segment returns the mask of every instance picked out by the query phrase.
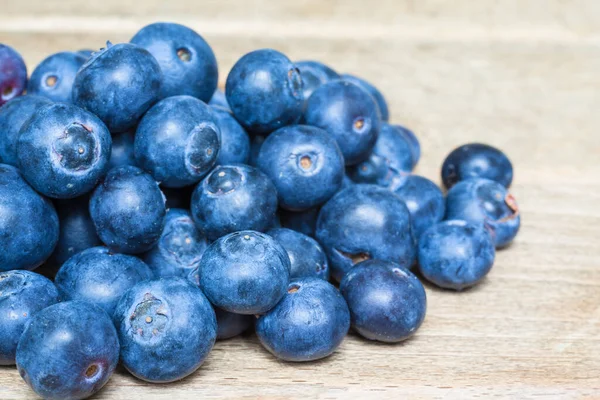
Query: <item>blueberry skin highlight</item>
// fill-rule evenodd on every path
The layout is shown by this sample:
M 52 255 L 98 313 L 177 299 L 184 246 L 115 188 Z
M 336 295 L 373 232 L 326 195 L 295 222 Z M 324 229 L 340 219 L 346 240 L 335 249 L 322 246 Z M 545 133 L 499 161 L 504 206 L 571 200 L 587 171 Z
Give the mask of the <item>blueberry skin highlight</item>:
M 271 227 L 277 211 L 277 192 L 274 186 L 267 176 L 253 167 L 237 164 L 236 165 L 218 166 L 197 186 L 193 193 L 191 203 L 191 210 L 193 218 L 199 230 L 210 240 L 215 240 L 229 233 L 245 230 L 265 231 Z
M 320 211 L 317 223 L 316 237 L 327 253 L 332 277 L 339 282 L 348 271 L 356 264 L 367 259 L 376 259 L 396 262 L 402 268 L 409 269 L 413 265 L 416 255 L 416 245 L 412 230 L 409 211 L 403 201 L 389 190 L 373 185 L 353 185 L 335 195 Z
M 496 248 L 504 247 L 513 241 L 518 232 L 520 225 L 520 212 L 515 198 L 500 183 L 485 179 L 472 178 L 458 183 L 448 192 L 446 200 L 446 219 L 459 219 L 478 224 L 483 224 L 490 232 Z
M 27 88 L 28 93 L 44 96 L 53 101 L 60 102 L 71 103 L 73 86 L 77 72 L 88 58 L 75 52 L 60 52 L 49 56 L 38 65 L 33 72 L 29 80 Z
M 257 161 L 258 168 L 266 174 L 272 181 L 277 189 L 279 203 L 282 208 L 299 211 L 321 205 L 334 195 L 340 189 L 345 172 L 343 156 L 334 138 L 325 131 L 315 127 L 304 125 L 294 125 L 279 129 L 267 137 L 260 150 Z
M 461 220 L 449 220 L 432 226 L 424 232 L 419 241 L 418 257 L 420 271 L 427 280 L 442 288 L 461 290 L 472 286 L 480 282 L 488 273 L 492 267 L 495 257 L 495 248 L 490 234 L 483 226 Z
M 115 133 L 124 132 L 134 128 L 141 117 L 159 98 L 163 77 L 160 66 L 154 57 L 146 50 L 138 46 L 126 43 L 113 45 L 107 42 L 107 47 L 96 53 L 82 66 L 76 76 L 73 88 L 72 99 L 75 104 L 97 115 L 106 125 L 110 131 Z
M 254 320 L 254 316 L 250 315 L 235 314 L 215 307 L 214 309 L 216 316 L 218 328 L 217 333 L 217 340 L 224 340 L 232 338 L 241 334 L 250 328 L 253 324 Z
M 382 123 L 378 138 L 374 148 L 368 159 L 347 169 L 350 177 L 354 182 L 376 184 L 385 187 L 394 187 L 403 175 L 411 172 L 413 168 L 413 154 L 410 143 L 403 134 L 401 130 L 396 126 L 385 123 Z
M 329 268 L 326 255 L 317 241 L 301 233 L 285 228 L 276 228 L 268 231 L 267 234 L 277 241 L 286 251 L 289 258 L 291 267 L 290 272 L 290 279 L 295 279 L 307 277 L 314 277 L 326 280 L 329 280 Z
M 308 60 L 306 61 L 299 61 L 295 63 L 296 66 L 299 70 L 302 78 L 304 99 L 308 99 L 315 89 L 324 84 L 332 80 L 340 79 L 340 75 L 331 68 L 318 61 Z
M 284 295 L 289 281 L 290 271 L 290 261 L 285 250 L 279 243 L 269 236 L 255 231 L 240 231 L 225 236 L 212 243 L 204 253 L 199 267 L 200 287 L 212 304 L 227 311 L 239 314 L 261 314 L 273 308 Z
M 412 336 L 424 321 L 427 307 L 426 295 L 423 285 L 415 275 L 392 262 L 377 260 L 369 260 L 359 264 L 346 274 L 340 285 L 340 291 L 346 300 L 351 314 L 352 327 L 362 336 L 370 340 L 391 343 L 401 342 Z
M 102 241 L 114 252 L 132 254 L 142 253 L 149 250 L 159 241 L 164 225 L 166 212 L 165 205 L 165 199 L 157 184 L 152 177 L 136 167 L 130 166 L 124 166 L 111 169 L 104 180 L 93 192 L 90 201 L 90 213 L 98 234 Z
M 512 182 L 513 176 L 513 167 L 507 156 L 501 151 L 491 146 L 478 143 L 471 143 L 459 147 L 452 151 L 446 158 L 442 166 L 442 179 L 445 186 L 449 189 L 457 183 L 464 180 L 472 178 L 483 178 L 495 181 L 508 188 Z
M 181 209 L 175 208 L 167 211 L 164 228 L 159 241 L 152 249 L 143 255 L 143 260 L 147 263 L 154 273 L 155 277 L 168 277 L 173 276 L 186 277 L 195 269 L 199 266 L 202 255 L 208 246 L 208 240 L 198 231 L 189 211 Z
M 320 209 L 319 206 L 302 211 L 297 212 L 280 209 L 279 214 L 281 226 L 301 233 L 314 238 L 316 228 L 317 220 Z
M 106 172 L 111 153 L 112 138 L 105 125 L 94 115 L 73 105 L 62 103 L 52 103 L 37 110 L 33 115 L 21 128 L 17 143 L 18 165 L 26 179 L 35 190 L 49 197 L 63 199 L 75 198 L 91 191 Z
M 305 123 L 325 130 L 336 140 L 344 157 L 346 165 L 353 165 L 367 159 L 375 145 L 380 131 L 381 121 L 376 104 L 371 96 L 357 85 L 340 80 L 336 80 L 325 84 L 316 89 L 307 101 L 304 116 Z
M 201 101 L 191 96 L 175 96 L 164 99 L 151 108 L 143 117 L 136 131 L 134 150 L 137 165 L 148 172 L 159 182 L 164 186 L 178 188 L 196 183 L 202 179 L 216 163 L 220 148 L 220 129 L 210 107 Z
M 231 110 L 227 101 L 225 94 L 223 90 L 217 88 L 215 91 L 208 104 L 212 106 L 219 106 L 224 108 L 231 112 Z
M 179 95 L 187 95 L 195 97 L 205 102 L 209 101 L 217 87 L 218 79 L 218 70 L 216 58 L 209 44 L 195 31 L 183 25 L 172 23 L 154 23 L 144 27 L 132 38 L 130 42 L 146 49 L 155 57 L 163 73 L 163 80 L 160 97 L 164 98 Z
M 20 130 L 24 124 L 40 108 L 51 103 L 49 100 L 42 96 L 30 95 L 25 95 L 13 99 L 0 108 L 0 159 L 3 163 L 16 166 L 18 162 L 17 151 L 17 142 Z
M 2 106 L 9 101 L 21 95 L 27 86 L 27 71 L 25 63 L 20 54 L 11 47 L 0 43 L 0 106 Z
M 21 376 L 30 387 L 40 396 L 46 399 L 66 400 L 87 398 L 100 390 L 108 381 L 115 369 L 119 360 L 119 343 L 116 330 L 107 314 L 100 308 L 84 302 L 69 301 L 52 305 L 36 314 L 26 328 L 18 344 L 16 356 L 17 367 Z
M 136 257 L 128 255 L 113 253 L 106 247 L 94 247 L 80 252 L 65 262 L 56 275 L 55 282 L 63 300 L 75 300 L 87 302 L 100 307 L 106 311 L 108 315 L 112 315 L 117 304 L 122 295 L 133 286 L 140 282 L 153 278 L 153 273 L 145 263 Z
M 136 163 L 134 153 L 134 149 L 135 131 L 129 131 L 118 134 L 112 136 L 112 147 L 111 156 L 108 163 L 108 170 L 116 167 L 128 165 L 136 166 Z
M 445 211 L 445 199 L 443 193 L 437 185 L 428 179 L 417 175 L 408 175 L 403 178 L 394 192 L 406 205 L 410 213 L 414 236 L 418 239 L 423 231 L 444 219 Z
M 236 118 L 248 131 L 258 134 L 267 134 L 286 125 L 297 123 L 301 117 L 304 100 L 302 80 L 298 69 L 283 53 L 270 49 L 262 49 L 248 53 L 236 62 L 227 78 L 225 91 L 227 101 Z
M 250 156 L 250 139 L 248 135 L 241 125 L 236 121 L 232 114 L 228 109 L 218 106 L 211 106 L 215 118 L 219 127 L 221 135 L 221 145 L 219 154 L 217 160 L 217 165 L 225 165 L 238 163 L 243 164 L 247 164 Z
M 215 314 L 210 304 L 200 289 L 182 278 L 172 277 L 167 279 L 160 279 L 139 283 L 124 294 L 117 306 L 113 319 L 118 332 L 121 345 L 121 361 L 128 371 L 138 378 L 152 383 L 166 383 L 182 379 L 197 370 L 207 357 L 215 342 L 217 333 L 217 324 Z
M 359 86 L 368 92 L 372 96 L 375 101 L 380 112 L 381 117 L 382 121 L 389 121 L 389 112 L 387 102 L 383 95 L 375 86 L 363 79 L 349 74 L 344 74 L 340 77 L 346 81 L 354 84 Z
M 53 205 L 49 200 L 35 192 L 24 180 L 18 169 L 8 165 L 0 164 L 0 239 L 0 272 L 17 269 L 33 270 L 43 263 L 52 253 L 59 237 L 59 220 Z
M 53 283 L 48 279 L 38 274 L 28 271 L 17 270 L 0 273 L 0 365 L 14 365 L 17 345 L 28 321 L 39 311 L 59 301 L 59 294 Z

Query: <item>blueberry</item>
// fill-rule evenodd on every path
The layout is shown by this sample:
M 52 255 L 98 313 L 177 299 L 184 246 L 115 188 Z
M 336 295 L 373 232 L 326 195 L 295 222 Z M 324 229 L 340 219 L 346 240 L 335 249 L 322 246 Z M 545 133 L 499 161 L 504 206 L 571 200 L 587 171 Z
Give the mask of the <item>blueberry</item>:
M 231 110 L 227 101 L 224 91 L 220 89 L 216 89 L 208 104 L 212 106 L 219 106 L 231 111 Z
M 165 206 L 165 199 L 157 184 L 152 177 L 136 167 L 130 166 L 124 166 L 111 169 L 104 180 L 94 191 L 90 200 L 90 213 L 100 239 L 114 252 L 137 254 L 147 251 L 158 242 L 164 225 L 166 211 Z
M 13 99 L 0 108 L 0 159 L 3 163 L 16 166 L 18 162 L 17 153 L 17 143 L 19 132 L 24 123 L 28 121 L 35 112 L 42 107 L 51 103 L 49 100 L 42 96 L 30 95 L 25 95 Z
M 239 123 L 235 119 L 232 114 L 228 109 L 218 106 L 212 106 L 214 117 L 215 117 L 221 133 L 221 148 L 217 160 L 217 164 L 223 165 L 239 163 L 244 164 L 248 163 L 250 155 L 250 139 L 248 135 Z
M 24 61 L 19 53 L 9 46 L 0 43 L 0 107 L 4 104 L 15 97 L 20 96 L 25 89 L 27 84 L 27 70 Z
M 210 245 L 203 255 L 199 268 L 200 286 L 212 304 L 227 311 L 242 314 L 260 314 L 272 309 L 284 295 L 289 280 L 290 268 L 290 261 L 285 250 L 279 243 L 269 236 L 255 231 L 241 231 L 224 236 Z
M 508 245 L 517 235 L 520 225 L 520 213 L 515 199 L 504 186 L 497 182 L 485 179 L 472 178 L 458 183 L 448 192 L 446 202 L 446 219 L 460 219 L 475 223 L 482 224 L 490 231 L 494 244 L 498 248 Z
M 9 165 L 0 164 L 0 271 L 19 269 L 33 270 L 45 261 L 52 253 L 59 237 L 59 222 L 57 214 L 51 202 L 37 193 L 25 182 L 19 170 Z
M 315 277 L 327 280 L 329 279 L 329 269 L 327 259 L 325 254 L 318 242 L 311 238 L 301 233 L 285 228 L 276 228 L 268 231 L 267 234 L 277 241 L 286 251 L 289 258 L 291 267 L 290 274 L 290 278 L 294 279 L 308 277 Z
M 259 318 L 256 324 L 256 331 L 258 338 L 263 346 L 276 357 L 286 361 L 299 362 L 312 361 L 328 357 L 338 348 L 347 334 L 350 327 L 350 313 L 345 300 L 336 288 L 324 280 L 312 277 L 307 277 L 291 281 L 284 297 L 273 309 Z
M 136 163 L 134 153 L 134 149 L 135 131 L 131 131 L 125 132 L 118 134 L 112 135 L 112 147 L 111 156 L 109 160 L 108 167 L 109 170 L 115 167 L 130 165 L 136 167 Z
M 363 79 L 349 74 L 344 74 L 340 77 L 346 81 L 355 84 L 359 86 L 365 90 L 372 96 L 375 101 L 380 112 L 381 117 L 382 121 L 389 121 L 389 116 L 388 105 L 383 95 L 375 86 Z
M 309 60 L 307 61 L 301 61 L 294 63 L 299 70 L 302 78 L 304 99 L 308 99 L 315 89 L 322 85 L 332 80 L 340 79 L 339 74 L 323 63 L 316 61 Z
M 374 148 L 368 159 L 348 169 L 349 176 L 354 181 L 358 183 L 369 183 L 392 188 L 396 185 L 399 179 L 404 175 L 411 172 L 413 167 L 413 159 L 412 146 L 397 126 L 384 123 L 382 123 L 378 138 Z
M 410 130 L 405 127 L 396 124 L 394 126 L 405 138 L 408 143 L 409 143 L 412 155 L 412 168 L 414 168 L 417 164 L 420 159 L 421 153 L 421 149 L 419 141 L 414 132 Z
M 248 164 L 252 166 L 256 166 L 257 165 L 257 161 L 260 150 L 266 138 L 265 136 L 259 135 L 254 135 L 251 140 L 250 149 L 250 154 Z
M 218 166 L 197 186 L 192 195 L 191 206 L 192 215 L 200 231 L 207 236 L 209 240 L 215 240 L 229 233 L 244 230 L 265 231 L 271 227 L 277 210 L 277 192 L 269 178 L 255 168 L 239 164 L 234 165 Z
M 400 267 L 409 269 L 413 264 L 416 256 L 416 246 L 412 231 L 409 211 L 403 201 L 389 190 L 373 185 L 354 185 L 339 192 L 321 209 L 317 223 L 316 237 L 326 251 L 329 260 L 332 277 L 338 282 L 356 263 L 369 259 L 397 262 Z
M 87 57 L 74 52 L 60 52 L 52 55 L 43 60 L 34 70 L 28 82 L 27 91 L 30 94 L 38 94 L 46 97 L 53 101 L 70 103 L 72 100 L 72 92 L 76 74 L 83 64 L 87 61 Z
M 459 290 L 475 285 L 485 277 L 492 267 L 495 256 L 494 244 L 489 233 L 483 226 L 461 220 L 449 220 L 432 226 L 424 232 L 419 241 L 418 257 L 420 271 L 427 280 L 443 288 Z
M 491 146 L 478 143 L 472 143 L 458 147 L 449 154 L 444 161 L 441 174 L 445 186 L 449 189 L 457 183 L 470 178 L 483 178 L 492 180 L 497 182 L 508 188 L 512 182 L 513 176 L 513 167 L 507 156 L 501 151 Z
M 353 165 L 367 159 L 376 143 L 381 124 L 380 117 L 375 102 L 369 94 L 358 86 L 341 80 L 337 80 L 325 84 L 316 89 L 307 101 L 304 116 L 306 124 L 322 128 L 335 138 L 343 154 L 346 165 Z
M 119 360 L 119 343 L 116 330 L 108 315 L 100 308 L 84 302 L 70 301 L 55 304 L 37 313 L 28 325 L 19 341 L 16 354 L 17 367 L 22 378 L 38 395 L 46 399 L 66 400 L 71 399 L 84 399 L 99 391 L 108 381 L 116 367 Z
M 189 211 L 176 208 L 167 210 L 165 225 L 159 241 L 150 251 L 144 254 L 143 258 L 153 271 L 156 277 L 164 277 L 175 276 L 186 277 L 195 269 L 199 266 L 202 255 L 208 246 L 208 241 L 197 229 Z
M 114 314 L 114 322 L 118 332 L 121 346 L 121 359 L 124 366 L 136 377 L 150 382 L 163 383 L 179 380 L 189 375 L 199 368 L 206 358 L 215 343 L 217 332 L 217 325 L 214 311 L 201 290 L 182 278 L 173 277 L 139 283 L 124 294 L 118 304 Z
M 135 44 L 146 49 L 155 57 L 163 72 L 163 81 L 161 89 L 161 98 L 179 95 L 187 95 L 195 97 L 205 102 L 209 101 L 217 86 L 218 78 L 218 70 L 216 58 L 211 48 L 205 40 L 193 30 L 183 25 L 172 23 L 154 23 L 144 27 L 131 39 L 131 43 Z
M 217 333 L 217 339 L 222 340 L 229 339 L 239 335 L 249 329 L 253 324 L 255 318 L 251 315 L 236 314 L 218 308 L 214 308 L 216 316 L 218 328 Z
M 107 42 L 107 47 L 96 53 L 82 66 L 76 76 L 73 89 L 72 99 L 75 104 L 97 115 L 107 126 L 112 133 L 124 132 L 135 127 L 141 117 L 159 98 L 163 76 L 159 65 L 155 58 L 146 50 L 138 46 L 126 43 L 113 45 Z
M 144 116 L 136 130 L 134 149 L 137 165 L 148 172 L 163 185 L 169 187 L 181 187 L 193 184 L 201 180 L 216 163 L 220 148 L 220 132 L 217 121 L 210 107 L 201 101 L 191 96 L 175 96 L 164 99 L 151 108 Z
M 319 207 L 315 207 L 303 211 L 297 212 L 290 211 L 281 209 L 279 213 L 280 221 L 282 227 L 294 230 L 308 236 L 313 237 L 315 236 L 316 223 L 320 209 Z
M 394 192 L 397 195 L 404 201 L 410 213 L 414 236 L 418 239 L 420 235 L 424 230 L 442 220 L 445 214 L 445 199 L 443 193 L 437 185 L 428 179 L 417 175 L 408 175 L 401 180 Z
M 124 293 L 137 283 L 153 278 L 153 273 L 145 263 L 136 257 L 117 253 L 111 253 L 107 247 L 93 247 L 78 253 L 66 261 L 56 275 L 55 282 L 62 299 L 84 301 L 98 306 L 105 310 L 109 315 L 113 313 L 118 301 Z
M 15 355 L 18 342 L 25 328 L 27 322 L 39 311 L 59 301 L 59 294 L 53 283 L 48 279 L 38 274 L 29 271 L 15 270 L 17 271 L 0 272 L 0 365 L 15 365 Z
M 270 49 L 262 49 L 248 53 L 236 62 L 227 78 L 225 90 L 227 101 L 237 120 L 252 133 L 267 134 L 286 125 L 297 123 L 301 117 L 304 99 L 302 79 L 297 68 L 283 53 Z
M 378 341 L 392 343 L 403 341 L 411 337 L 420 326 L 424 320 L 426 312 L 426 294 L 423 286 L 415 275 L 394 263 L 378 260 L 369 260 L 359 264 L 346 274 L 340 285 L 340 290 L 347 302 L 350 310 L 352 326 L 359 334 L 368 339 Z
M 94 115 L 73 105 L 62 103 L 55 103 L 40 107 L 21 128 L 17 143 L 18 165 L 27 181 L 40 193 L 53 198 L 72 198 L 80 196 L 91 191 L 106 172 L 111 152 L 112 139 L 109 132 L 104 124 Z

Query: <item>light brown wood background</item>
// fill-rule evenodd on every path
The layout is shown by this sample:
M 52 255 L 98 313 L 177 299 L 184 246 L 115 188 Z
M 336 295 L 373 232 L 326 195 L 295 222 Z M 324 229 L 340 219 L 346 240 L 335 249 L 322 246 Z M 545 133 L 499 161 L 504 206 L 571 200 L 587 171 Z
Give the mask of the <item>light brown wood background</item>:
M 100 399 L 299 398 L 491 398 L 600 399 L 600 1 L 508 0 L 270 1 L 168 1 L 148 0 L 132 5 L 123 0 L 86 1 L 0 1 L 0 41 L 21 50 L 31 69 L 49 53 L 67 49 L 100 48 L 105 40 L 126 41 L 144 24 L 158 20 L 175 21 L 192 26 L 209 41 L 220 60 L 221 82 L 236 59 L 254 48 L 273 47 L 296 59 L 320 59 L 337 69 L 363 75 L 381 88 L 390 102 L 392 121 L 412 127 L 421 139 L 423 156 L 416 172 L 437 181 L 443 157 L 458 144 L 481 140 L 506 150 L 517 170 L 512 190 L 521 205 L 523 227 L 515 243 L 498 254 L 495 266 L 484 284 L 463 293 L 444 292 L 427 286 L 429 305 L 426 321 L 413 339 L 401 345 L 375 345 L 351 335 L 331 358 L 315 363 L 289 364 L 277 361 L 250 336 L 218 343 L 201 370 L 182 382 L 162 386 L 145 384 L 120 371 L 96 398 Z M 0 368 L 0 399 L 35 397 L 12 368 Z

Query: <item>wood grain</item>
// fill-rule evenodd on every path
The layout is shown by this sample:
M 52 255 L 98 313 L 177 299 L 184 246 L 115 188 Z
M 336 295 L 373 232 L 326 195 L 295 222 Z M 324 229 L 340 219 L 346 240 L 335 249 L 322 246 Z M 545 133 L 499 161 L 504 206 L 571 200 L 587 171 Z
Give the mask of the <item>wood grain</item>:
M 33 11 L 18 2 L 1 0 L 3 20 L 0 24 L 0 41 L 18 48 L 32 67 L 50 53 L 64 49 L 99 48 L 105 40 L 126 41 L 141 24 L 156 20 L 178 20 L 192 25 L 211 43 L 219 59 L 222 81 L 237 58 L 256 47 L 275 47 L 294 59 L 317 58 L 337 69 L 363 75 L 379 86 L 390 101 L 392 120 L 413 128 L 421 140 L 424 155 L 416 171 L 438 182 L 441 160 L 455 146 L 472 141 L 486 142 L 504 149 L 515 163 L 516 175 L 512 191 L 520 203 L 523 227 L 515 243 L 498 254 L 496 264 L 484 284 L 463 293 L 446 292 L 427 286 L 428 312 L 424 325 L 410 342 L 394 346 L 371 343 L 351 335 L 331 358 L 315 363 L 293 364 L 279 362 L 263 350 L 252 335 L 218 343 L 205 364 L 196 374 L 178 383 L 161 386 L 142 383 L 120 370 L 96 399 L 297 398 L 497 398 L 600 399 L 600 112 L 600 7 L 597 1 L 405 1 L 370 2 L 367 10 L 360 1 L 237 2 L 232 0 L 202 2 L 149 0 L 129 7 L 115 0 L 96 3 L 34 1 Z M 13 368 L 0 368 L 0 399 L 35 398 Z

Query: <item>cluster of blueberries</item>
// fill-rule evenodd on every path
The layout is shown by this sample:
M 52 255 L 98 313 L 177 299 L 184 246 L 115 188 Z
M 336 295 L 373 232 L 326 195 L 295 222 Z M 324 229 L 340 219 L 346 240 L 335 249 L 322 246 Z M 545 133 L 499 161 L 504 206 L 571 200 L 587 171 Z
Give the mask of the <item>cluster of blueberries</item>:
M 11 47 L 0 45 L 0 365 L 16 365 L 21 376 L 39 396 L 54 399 L 83 399 L 102 389 L 120 361 L 133 375 L 148 382 L 172 382 L 193 373 L 204 361 L 217 339 L 233 338 L 253 326 L 260 341 L 269 352 L 286 361 L 316 361 L 333 353 L 351 328 L 367 339 L 395 343 L 411 337 L 426 318 L 426 294 L 421 281 L 410 271 L 415 266 L 423 278 L 442 288 L 461 290 L 481 282 L 493 265 L 496 249 L 509 245 L 519 230 L 520 218 L 515 199 L 506 191 L 512 180 L 512 164 L 501 151 L 483 144 L 467 144 L 451 152 L 441 168 L 447 194 L 425 177 L 411 174 L 421 155 L 418 139 L 409 129 L 388 123 L 388 109 L 383 94 L 363 79 L 338 73 L 317 61 L 292 62 L 283 54 L 270 48 L 247 53 L 232 67 L 223 92 L 217 89 L 218 71 L 215 56 L 203 38 L 187 27 L 171 23 L 155 23 L 141 29 L 129 43 L 111 44 L 97 52 L 60 52 L 41 61 L 28 80 L 24 61 Z

